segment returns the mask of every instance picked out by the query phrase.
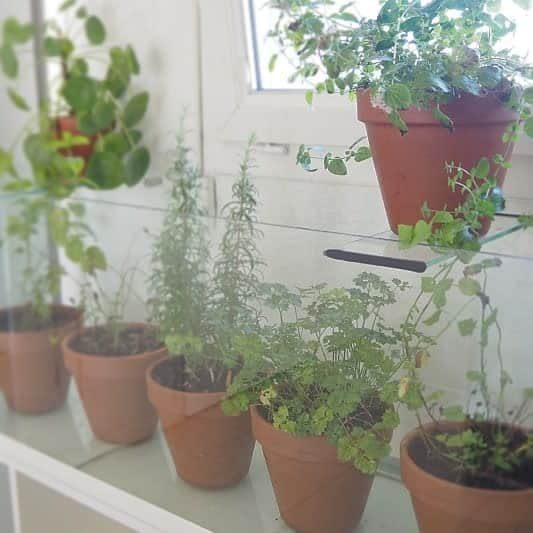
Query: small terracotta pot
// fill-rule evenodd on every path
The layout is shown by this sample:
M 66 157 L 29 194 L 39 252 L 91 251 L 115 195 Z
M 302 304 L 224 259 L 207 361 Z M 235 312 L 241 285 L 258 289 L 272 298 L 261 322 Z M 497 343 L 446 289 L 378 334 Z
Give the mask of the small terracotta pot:
M 419 527 L 421 533 L 533 533 L 533 489 L 512 491 L 478 489 L 470 488 L 441 479 L 427 472 L 418 466 L 411 452 L 414 442 L 421 437 L 419 430 L 413 430 L 401 442 L 401 467 L 403 480 L 410 493 Z M 457 430 L 461 428 L 460 423 L 448 423 L 446 429 Z M 436 430 L 435 423 L 424 426 L 426 431 L 430 433 Z
M 509 125 L 518 120 L 518 114 L 506 108 L 495 96 L 478 97 L 466 95 L 441 108 L 454 122 L 454 131 L 450 132 L 435 119 L 430 111 L 413 108 L 400 113 L 409 128 L 408 133 L 402 136 L 399 130 L 391 124 L 386 114 L 383 110 L 372 105 L 369 90 L 363 90 L 358 93 L 357 105 L 358 119 L 365 123 L 372 155 L 391 229 L 396 233 L 399 224 L 412 225 L 422 218 L 421 209 L 425 201 L 432 210 L 454 209 L 467 198 L 458 191 L 454 192 L 450 189 L 445 164 L 452 161 L 469 170 L 483 157 L 491 158 L 497 154 L 505 154 L 506 146 L 501 139 Z M 498 182 L 501 187 L 507 171 L 501 167 L 498 171 Z M 492 174 L 499 167 L 492 165 Z M 483 229 L 488 232 L 488 225 Z
M 85 161 L 85 167 L 82 173 L 85 173 L 88 163 L 93 153 L 95 145 L 97 141 L 97 136 L 89 136 L 79 131 L 77 127 L 77 120 L 75 116 L 71 115 L 67 116 L 64 116 L 53 119 L 57 136 L 61 137 L 63 133 L 67 132 L 75 136 L 82 136 L 88 138 L 88 144 L 61 150 L 60 153 L 65 156 L 70 156 L 80 158 Z
M 157 414 L 148 400 L 145 382 L 145 374 L 148 367 L 163 358 L 167 353 L 166 346 L 152 352 L 127 356 L 105 356 L 81 353 L 72 348 L 73 342 L 81 333 L 74 333 L 64 340 L 62 346 L 66 366 L 74 378 L 92 430 L 96 437 L 103 441 L 118 444 L 132 444 L 149 438 L 154 432 L 157 425 Z M 131 324 L 135 326 L 150 327 L 145 324 Z
M 321 437 L 297 438 L 276 429 L 261 416 L 256 407 L 251 410 L 254 436 L 262 446 L 280 513 L 285 522 L 299 533 L 347 533 L 356 528 L 362 517 L 373 482 L 375 477 L 362 474 L 349 463 L 342 463 L 338 458 L 336 448 Z
M 70 378 L 63 362 L 61 351 L 61 341 L 69 334 L 78 330 L 81 325 L 81 312 L 74 308 L 55 304 L 52 308 L 52 314 L 62 315 L 67 318 L 65 324 L 59 327 L 32 331 L 0 331 L 0 382 L 6 401 L 11 409 L 26 414 L 39 414 L 53 410 L 64 404 L 67 395 Z M 6 314 L 20 308 L 11 308 L 0 312 Z
M 183 479 L 192 485 L 204 488 L 221 488 L 235 485 L 247 475 L 250 467 L 255 441 L 252 435 L 249 412 L 235 417 L 225 416 L 220 406 L 225 393 L 186 393 L 160 385 L 154 378 L 154 368 L 167 360 L 152 366 L 147 373 L 148 395 L 158 413 L 167 443 L 172 455 L 177 473 Z

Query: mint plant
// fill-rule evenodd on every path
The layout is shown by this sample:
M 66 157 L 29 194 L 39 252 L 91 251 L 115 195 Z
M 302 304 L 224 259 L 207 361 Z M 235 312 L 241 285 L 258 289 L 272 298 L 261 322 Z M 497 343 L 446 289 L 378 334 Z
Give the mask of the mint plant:
M 130 95 L 131 80 L 140 73 L 140 66 L 132 46 L 105 48 L 107 32 L 103 22 L 76 1 L 67 0 L 60 6 L 58 17 L 45 21 L 42 43 L 46 62 L 58 66 L 60 73 L 51 101 L 40 102 L 40 106 L 11 147 L 0 147 L 0 176 L 6 180 L 2 188 L 9 190 L 43 189 L 58 197 L 65 197 L 80 185 L 98 189 L 113 189 L 124 184 L 132 186 L 138 183 L 147 172 L 150 162 L 150 153 L 142 143 L 142 133 L 138 127 L 147 110 L 149 94 L 145 91 Z M 4 21 L 0 49 L 0 64 L 7 79 L 15 81 L 19 74 L 19 53 L 25 52 L 30 40 L 41 36 L 32 25 L 9 18 Z M 31 113 L 31 106 L 13 86 L 6 89 L 13 105 L 25 113 Z M 14 153 L 20 143 L 33 175 L 28 176 L 17 163 Z M 94 142 L 95 146 L 87 165 L 75 151 L 81 147 L 86 147 Z M 63 130 L 60 117 L 73 117 L 77 131 Z M 100 77 L 92 73 L 96 64 L 101 67 L 100 62 L 106 67 L 105 75 Z M 82 44 L 78 38 L 80 32 L 84 34 L 86 42 Z
M 223 407 L 228 414 L 238 414 L 253 405 L 257 405 L 261 413 L 275 428 L 295 436 L 323 436 L 337 448 L 340 461 L 352 463 L 360 472 L 374 474 L 381 460 L 389 454 L 390 433 L 400 423 L 395 406 L 398 399 L 398 373 L 404 363 L 401 355 L 399 332 L 385 325 L 383 311 L 397 302 L 396 295 L 408 288 L 406 284 L 397 279 L 389 283 L 372 274 L 364 273 L 354 279 L 353 287 L 346 289 L 329 289 L 323 284 L 293 293 L 280 284 L 263 286 L 263 303 L 279 316 L 279 322 L 274 325 L 267 323 L 256 333 L 240 339 L 241 350 L 245 355 L 244 368 L 232 386 Z
M 457 261 L 444 265 L 435 276 L 423 278 L 421 292 L 409 312 L 402 331 L 408 373 L 400 380 L 399 397 L 417 415 L 421 437 L 426 451 L 423 467 L 451 481 L 473 487 L 506 490 L 512 490 L 530 487 L 532 481 L 527 479 L 527 472 L 533 462 L 533 438 L 523 428 L 531 414 L 533 402 L 533 389 L 526 389 L 521 403 L 515 408 L 508 408 L 505 396 L 513 380 L 505 369 L 502 342 L 503 331 L 498 317 L 498 309 L 494 307 L 487 293 L 489 270 L 502 266 L 501 260 L 491 258 L 464 266 L 462 277 L 457 281 L 451 277 L 451 272 Z M 467 406 L 443 405 L 443 393 L 439 391 L 428 393 L 419 372 L 430 360 L 429 354 L 440 338 L 449 328 L 456 328 L 461 336 L 468 337 L 477 334 L 479 338 L 479 367 L 468 372 L 466 376 L 471 388 Z M 492 335 L 496 335 L 495 350 L 499 376 L 497 391 L 493 392 L 490 385 L 489 341 Z M 456 312 L 445 314 L 449 292 L 455 288 L 466 297 L 466 301 Z M 431 329 L 440 325 L 440 333 L 426 334 L 419 332 L 422 324 Z M 430 432 L 422 423 L 423 414 L 436 425 Z M 478 316 L 469 316 L 470 310 L 476 302 L 479 307 Z M 445 424 L 446 420 L 459 423 L 455 430 L 450 430 Z

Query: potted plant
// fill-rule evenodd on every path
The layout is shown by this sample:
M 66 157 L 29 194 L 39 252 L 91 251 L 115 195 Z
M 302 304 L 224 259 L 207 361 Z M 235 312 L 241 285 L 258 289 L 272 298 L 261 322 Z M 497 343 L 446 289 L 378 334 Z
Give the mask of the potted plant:
M 339 533 L 351 531 L 360 522 L 380 459 L 389 455 L 392 432 L 399 422 L 395 406 L 398 387 L 396 376 L 403 363 L 398 350 L 399 333 L 384 325 L 382 312 L 396 302 L 396 293 L 407 288 L 399 279 L 388 283 L 374 275 L 364 273 L 357 277 L 351 289 L 328 289 L 323 285 L 294 294 L 280 285 L 266 286 L 265 303 L 274 308 L 281 318 L 277 326 L 268 325 L 241 343 L 246 362 L 242 372 L 232 386 L 224 409 L 231 415 L 252 408 L 252 421 L 255 438 L 261 443 L 282 518 L 297 531 Z M 305 312 L 300 315 L 301 299 L 305 302 Z M 289 312 L 293 308 L 296 316 L 291 320 Z
M 533 500 L 533 437 L 526 423 L 531 414 L 533 390 L 525 389 L 523 400 L 515 410 L 506 407 L 506 395 L 512 381 L 505 369 L 502 350 L 502 329 L 498 319 L 498 309 L 494 307 L 487 293 L 488 270 L 501 265 L 500 259 L 485 259 L 481 263 L 468 265 L 464 270 L 464 275 L 457 284 L 442 270 L 440 279 L 426 277 L 423 281 L 423 296 L 428 300 L 411 309 L 403 333 L 405 349 L 411 354 L 408 375 L 401 379 L 400 395 L 405 404 L 416 413 L 420 426 L 404 438 L 401 445 L 401 459 L 402 477 L 411 495 L 420 530 L 424 533 L 489 533 L 510 532 L 525 533 L 533 529 L 531 507 Z M 441 392 L 428 393 L 419 374 L 422 358 L 427 359 L 426 345 L 435 343 L 436 336 L 418 335 L 417 326 L 426 308 L 433 315 L 424 321 L 431 325 L 438 324 L 443 307 L 443 295 L 455 285 L 469 298 L 461 310 L 469 309 L 474 300 L 480 305 L 479 318 L 470 317 L 459 320 L 461 311 L 447 321 L 440 331 L 447 331 L 456 321 L 461 335 L 469 336 L 478 331 L 480 351 L 479 368 L 468 372 L 467 378 L 472 388 L 467 407 L 443 404 Z M 489 341 L 493 334 L 496 338 L 495 348 L 499 375 L 495 394 L 491 391 Z M 437 317 L 432 311 L 437 301 Z M 429 422 L 423 424 L 423 413 Z
M 522 80 L 531 76 L 531 68 L 521 59 L 503 47 L 502 40 L 513 31 L 515 24 L 498 11 L 497 4 L 489 0 L 470 2 L 455 1 L 383 0 L 376 18 L 360 17 L 352 2 L 337 9 L 327 1 L 304 0 L 296 2 L 273 0 L 268 5 L 280 11 L 280 18 L 271 33 L 283 52 L 295 60 L 296 64 L 292 79 L 302 78 L 312 82 L 317 93 L 342 93 L 357 101 L 358 118 L 366 124 L 370 150 L 356 141 L 340 156 L 329 153 L 322 157 L 325 169 L 334 174 L 346 175 L 348 162 L 373 158 L 391 228 L 396 233 L 400 225 L 413 225 L 419 220 L 422 206 L 426 203 L 431 210 L 454 209 L 466 199 L 459 191 L 449 189 L 445 163 L 459 164 L 469 170 L 484 156 L 490 157 L 490 169 L 496 180 L 496 187 L 501 187 L 517 135 L 522 126 L 528 135 L 533 135 L 530 105 L 533 101 L 533 90 L 527 89 L 524 93 Z M 312 171 L 312 150 L 302 146 L 298 154 L 298 162 Z M 306 93 L 307 102 L 312 103 L 314 91 Z M 515 4 L 525 7 L 527 3 L 516 0 Z
M 136 270 L 129 270 L 119 276 L 119 282 L 116 290 L 110 298 L 95 277 L 83 282 L 81 289 L 83 306 L 86 319 L 85 327 L 68 335 L 62 342 L 62 350 L 66 367 L 74 378 L 93 433 L 101 440 L 117 444 L 133 444 L 149 438 L 155 430 L 157 423 L 157 415 L 147 397 L 145 378 L 147 368 L 167 354 L 167 349 L 161 341 L 156 328 L 151 324 L 127 322 L 124 317 L 129 295 L 134 294 L 133 285 Z
M 12 205 L 13 213 L 7 219 L 5 241 L 12 243 L 19 270 L 24 297 L 28 301 L 0 310 L 0 381 L 8 405 L 16 411 L 33 414 L 49 411 L 63 405 L 68 389 L 69 377 L 62 360 L 60 345 L 63 338 L 81 326 L 82 314 L 78 308 L 59 304 L 61 279 L 65 274 L 64 268 L 49 250 L 41 228 L 48 227 L 52 242 L 86 273 L 92 275 L 97 271 L 106 267 L 104 255 L 96 245 L 86 243 L 87 231 L 83 218 L 84 212 L 83 205 L 73 201 L 67 201 L 60 207 L 45 194 L 13 195 Z
M 137 128 L 147 110 L 149 94 L 143 91 L 130 95 L 131 80 L 140 73 L 140 67 L 132 46 L 104 48 L 107 35 L 106 28 L 100 19 L 74 0 L 68 0 L 60 6 L 58 16 L 45 22 L 43 28 L 38 29 L 10 17 L 3 22 L 3 36 L 0 46 L 0 63 L 7 80 L 15 80 L 19 72 L 18 49 L 33 38 L 40 39 L 38 49 L 42 49 L 46 61 L 57 68 L 60 73 L 58 83 L 53 85 L 52 100 L 40 102 L 39 112 L 34 120 L 36 127 L 27 126 L 19 137 L 26 156 L 34 171 L 35 185 L 44 189 L 53 188 L 56 195 L 67 193 L 76 187 L 82 185 L 99 189 L 112 189 L 124 184 L 132 186 L 138 183 L 147 172 L 150 162 L 150 152 L 142 144 L 142 132 Z M 0 149 L 0 174 L 8 173 L 16 180 L 11 186 L 23 187 L 25 181 L 15 169 L 8 151 Z M 11 87 L 7 89 L 11 102 L 22 111 L 29 112 L 30 107 L 24 97 Z M 100 77 L 92 72 L 102 62 L 105 66 L 105 75 Z M 88 43 L 78 44 L 77 37 L 82 30 Z M 63 26 L 63 16 L 73 24 Z
M 248 474 L 254 445 L 248 412 L 234 418 L 225 417 L 219 405 L 240 368 L 241 358 L 232 341 L 238 332 L 254 322 L 254 314 L 250 307 L 254 294 L 259 263 L 255 246 L 255 191 L 249 177 L 251 145 L 247 149 L 240 175 L 233 188 L 233 200 L 224 211 L 228 218 L 221 246 L 221 254 L 215 263 L 213 277 L 209 273 L 209 248 L 205 237 L 207 230 L 200 201 L 201 183 L 199 170 L 190 162 L 182 128 L 178 138 L 177 159 L 171 172 L 172 192 L 162 231 L 154 245 L 151 287 L 152 293 L 152 317 L 173 356 L 153 366 L 147 374 L 149 396 L 156 409 L 179 476 L 196 487 L 219 488 L 235 484 Z

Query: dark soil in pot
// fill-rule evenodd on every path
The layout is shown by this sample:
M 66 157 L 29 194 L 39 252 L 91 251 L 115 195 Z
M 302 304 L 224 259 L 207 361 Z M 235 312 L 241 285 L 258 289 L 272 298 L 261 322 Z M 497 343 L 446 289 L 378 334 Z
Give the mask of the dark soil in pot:
M 179 476 L 192 485 L 204 488 L 220 488 L 234 485 L 240 481 L 248 474 L 255 442 L 252 435 L 250 417 L 248 412 L 236 417 L 225 416 L 220 407 L 225 395 L 225 383 L 221 382 L 208 386 L 209 380 L 206 376 L 192 387 L 185 371 L 185 364 L 182 357 L 174 357 L 155 364 L 147 371 L 148 395 L 158 413 L 161 424 Z
M 337 456 L 337 449 L 321 437 L 295 437 L 274 428 L 256 408 L 252 409 L 252 422 L 254 435 L 262 446 L 281 516 L 285 522 L 299 533 L 350 533 L 360 523 L 374 479 L 357 471 L 352 464 L 341 462 Z
M 157 415 L 147 397 L 145 378 L 147 368 L 168 354 L 166 348 L 158 339 L 156 329 L 146 324 L 123 324 L 117 334 L 111 329 L 104 327 L 89 328 L 67 338 L 63 343 L 63 351 L 66 364 L 75 379 L 78 390 L 94 434 L 103 441 L 120 444 L 132 444 L 147 439 L 154 433 L 157 423 Z
M 421 533 L 529 533 L 533 531 L 533 460 L 525 461 L 513 471 L 504 476 L 481 472 L 474 475 L 458 471 L 456 465 L 439 453 L 430 452 L 419 431 L 415 430 L 405 437 L 401 446 L 401 457 L 402 477 L 410 493 Z M 457 423 L 447 423 L 438 427 L 440 432 L 444 426 L 446 433 L 453 434 L 464 429 L 464 425 Z M 525 442 L 526 436 L 517 430 L 513 435 L 513 446 Z M 429 435 L 436 432 L 436 424 L 428 424 L 425 428 Z M 493 426 L 484 425 L 483 429 L 488 436 Z
M 400 113 L 410 130 L 404 135 L 391 124 L 384 110 L 373 106 L 369 91 L 363 90 L 358 93 L 357 106 L 359 120 L 365 123 L 374 163 L 391 229 L 396 232 L 399 224 L 413 225 L 422 218 L 421 209 L 426 201 L 431 210 L 454 209 L 467 198 L 458 191 L 452 191 L 448 184 L 448 174 L 445 168 L 447 162 L 454 162 L 470 170 L 483 156 L 492 159 L 497 154 L 507 154 L 511 158 L 513 146 L 508 153 L 502 136 L 509 125 L 518 119 L 517 114 L 507 108 L 495 94 L 482 97 L 466 95 L 442 106 L 442 110 L 455 122 L 453 131 L 446 129 L 433 116 L 431 111 L 412 108 Z M 506 172 L 493 164 L 491 171 L 492 175 L 498 172 L 498 183 L 502 187 Z
M 63 362 L 60 344 L 67 335 L 78 330 L 81 324 L 81 312 L 75 308 L 59 305 L 55 305 L 50 307 L 50 315 L 44 319 L 28 306 L 14 307 L 0 312 L 0 381 L 8 405 L 14 410 L 28 414 L 37 414 L 50 411 L 63 405 L 67 395 L 70 378 Z

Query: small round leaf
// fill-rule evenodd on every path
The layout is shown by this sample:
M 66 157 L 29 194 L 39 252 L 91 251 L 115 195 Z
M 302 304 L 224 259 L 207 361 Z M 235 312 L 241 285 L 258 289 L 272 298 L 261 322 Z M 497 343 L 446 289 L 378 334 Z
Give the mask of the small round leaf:
M 100 45 L 105 41 L 106 37 L 106 31 L 104 26 L 102 22 L 97 16 L 91 16 L 86 19 L 85 25 L 85 29 L 87 37 L 90 43 L 94 45 Z

